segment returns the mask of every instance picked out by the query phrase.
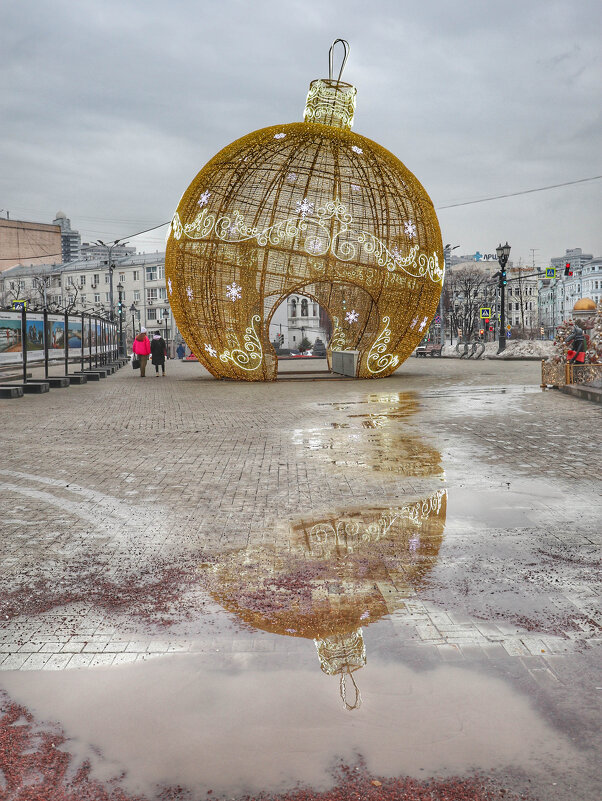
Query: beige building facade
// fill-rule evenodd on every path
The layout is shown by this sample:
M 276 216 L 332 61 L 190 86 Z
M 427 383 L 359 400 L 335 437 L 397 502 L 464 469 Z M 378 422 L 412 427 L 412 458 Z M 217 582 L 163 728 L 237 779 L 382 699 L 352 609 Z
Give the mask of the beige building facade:
M 0 219 L 0 272 L 19 264 L 26 265 L 46 264 L 55 262 L 60 264 L 63 259 L 62 253 L 61 228 L 58 224 L 49 224 L 16 220 Z

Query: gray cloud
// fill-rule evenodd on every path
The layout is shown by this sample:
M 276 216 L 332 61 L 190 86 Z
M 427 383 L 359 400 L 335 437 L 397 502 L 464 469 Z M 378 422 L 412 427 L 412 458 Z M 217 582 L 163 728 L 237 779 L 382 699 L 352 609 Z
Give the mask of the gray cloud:
M 337 35 L 348 38 L 352 48 L 345 78 L 359 87 L 355 129 L 390 149 L 419 177 L 437 206 L 600 174 L 600 58 L 597 38 L 602 7 L 593 0 L 498 2 L 426 0 L 422 3 L 344 0 L 254 0 L 156 2 L 7 0 L 4 4 L 0 46 L 2 74 L 0 207 L 9 208 L 13 217 L 48 220 L 62 207 L 85 237 L 119 237 L 170 218 L 178 199 L 201 166 L 225 144 L 258 127 L 300 119 L 309 80 L 326 75 L 328 46 Z M 530 259 L 529 248 L 536 247 L 539 262 L 575 246 L 602 254 L 600 211 L 601 182 L 440 212 L 444 240 L 460 243 L 462 252 L 488 251 L 502 239 L 512 242 L 514 258 Z M 163 248 L 161 232 L 137 242 L 148 249 Z

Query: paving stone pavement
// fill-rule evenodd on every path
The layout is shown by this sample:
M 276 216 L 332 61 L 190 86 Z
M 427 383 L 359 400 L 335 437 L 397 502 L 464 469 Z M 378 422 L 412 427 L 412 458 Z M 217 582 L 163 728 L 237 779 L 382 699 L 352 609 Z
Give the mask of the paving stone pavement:
M 198 364 L 170 363 L 166 379 L 141 378 L 127 368 L 98 384 L 53 391 L 49 396 L 0 401 L 0 412 L 5 420 L 1 477 L 2 503 L 0 669 L 62 669 L 146 659 L 157 653 L 213 650 L 221 609 L 199 579 L 199 563 L 239 549 L 285 542 L 294 521 L 344 515 L 346 510 L 406 503 L 446 487 L 451 512 L 456 495 L 469 507 L 507 496 L 524 507 L 522 519 L 470 519 L 465 510 L 447 517 L 444 554 L 435 559 L 429 588 L 398 587 L 390 576 L 378 586 L 394 628 L 406 642 L 433 649 L 442 660 L 503 653 L 519 658 L 536 657 L 554 675 L 554 657 L 599 644 L 602 621 L 595 565 L 600 542 L 600 411 L 591 404 L 537 387 L 539 364 L 409 360 L 393 377 L 379 381 L 280 381 L 275 384 L 245 384 L 213 381 Z M 522 583 L 508 604 L 485 601 L 471 577 L 481 569 L 493 586 Z M 258 638 L 238 637 L 238 647 L 257 648 Z M 491 543 L 503 539 L 497 554 L 483 539 L 483 521 Z
M 167 378 L 141 378 L 127 367 L 101 382 L 0 402 L 3 426 L 0 473 L 0 684 L 9 671 L 58 671 L 110 666 L 187 654 L 219 666 L 305 664 L 326 646 L 305 620 L 318 610 L 328 635 L 349 647 L 351 629 L 363 637 L 367 659 L 394 659 L 417 670 L 457 664 L 494 674 L 526 692 L 541 714 L 588 750 L 598 734 L 600 614 L 601 466 L 599 406 L 553 391 L 540 391 L 538 363 L 410 359 L 391 378 L 375 381 L 310 379 L 316 364 L 283 364 L 284 380 L 269 385 L 214 381 L 197 363 L 168 362 Z

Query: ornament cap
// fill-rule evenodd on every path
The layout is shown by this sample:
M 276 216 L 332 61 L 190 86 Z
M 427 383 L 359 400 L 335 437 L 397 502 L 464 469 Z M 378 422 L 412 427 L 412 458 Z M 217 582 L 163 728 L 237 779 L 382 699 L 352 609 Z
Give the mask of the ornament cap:
M 329 78 L 330 79 L 317 79 L 311 82 L 306 102 L 304 114 L 304 121 L 329 125 L 349 130 L 353 124 L 357 91 L 355 87 L 347 83 Z

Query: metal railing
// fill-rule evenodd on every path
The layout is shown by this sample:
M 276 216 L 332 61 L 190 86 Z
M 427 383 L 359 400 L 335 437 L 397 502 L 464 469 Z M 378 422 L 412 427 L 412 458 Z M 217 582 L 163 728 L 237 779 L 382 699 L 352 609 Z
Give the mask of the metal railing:
M 569 364 L 565 362 L 553 363 L 542 360 L 541 367 L 542 374 L 541 385 L 542 388 L 550 387 L 557 387 L 574 384 L 589 384 L 597 380 L 602 380 L 602 364 L 585 364 L 581 365 L 573 364 Z

